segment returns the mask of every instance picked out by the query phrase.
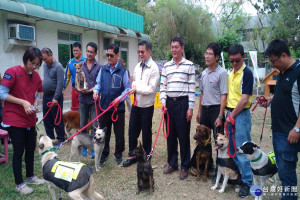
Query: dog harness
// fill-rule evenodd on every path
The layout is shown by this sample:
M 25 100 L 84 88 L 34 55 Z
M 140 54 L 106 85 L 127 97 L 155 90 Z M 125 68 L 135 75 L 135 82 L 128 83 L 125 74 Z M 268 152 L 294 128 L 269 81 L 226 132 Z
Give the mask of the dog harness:
M 274 152 L 272 152 L 268 154 L 268 163 L 266 165 L 259 169 L 252 169 L 253 174 L 256 175 L 261 176 L 272 175 L 272 176 L 277 173 L 277 168 L 275 160 L 275 156 Z M 262 155 L 262 152 L 259 157 L 257 159 L 253 160 L 250 161 L 252 162 L 256 162 L 261 159 Z
M 235 171 L 239 172 L 238 168 L 234 161 L 232 160 L 234 159 L 228 158 L 217 158 L 217 165 L 220 165 L 222 167 L 226 167 Z
M 93 173 L 91 168 L 82 163 L 74 162 L 68 162 L 60 161 L 56 158 L 53 159 L 48 161 L 43 167 L 43 173 L 44 179 L 53 183 L 58 187 L 62 189 L 67 192 L 70 192 L 82 187 L 86 185 L 89 181 L 89 179 L 92 173 Z

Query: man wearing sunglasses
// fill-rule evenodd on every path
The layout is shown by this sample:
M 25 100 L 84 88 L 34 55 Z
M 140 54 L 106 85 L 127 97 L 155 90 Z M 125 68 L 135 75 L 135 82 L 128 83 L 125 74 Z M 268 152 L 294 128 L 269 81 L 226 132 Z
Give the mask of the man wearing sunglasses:
M 113 104 L 124 95 L 131 89 L 130 82 L 127 70 L 123 68 L 121 63 L 118 62 L 119 54 L 119 46 L 116 44 L 110 44 L 107 50 L 107 54 L 108 64 L 104 66 L 100 71 L 97 77 L 97 83 L 94 89 L 93 94 L 94 99 L 98 99 L 99 96 L 102 109 L 106 110 L 110 106 L 111 102 Z M 116 164 L 121 164 L 123 160 L 122 159 L 122 152 L 124 151 L 125 147 L 124 133 L 125 129 L 125 103 L 124 105 L 125 97 L 121 101 L 115 104 L 117 107 L 117 113 L 118 117 L 117 121 L 112 121 L 112 116 L 114 109 L 113 107 L 100 118 L 99 117 L 100 124 L 100 128 L 106 127 L 107 129 L 105 137 L 105 146 L 100 160 L 100 164 L 103 165 L 107 159 L 110 152 L 109 144 L 110 140 L 112 123 L 114 127 L 114 132 L 116 140 L 115 145 L 115 152 Z
M 252 93 L 254 80 L 252 71 L 247 67 L 243 61 L 245 57 L 244 50 L 243 46 L 239 44 L 235 44 L 229 47 L 229 56 L 231 65 L 233 69 L 229 76 L 228 81 L 228 95 L 226 108 L 227 110 L 226 121 L 228 125 L 226 131 L 232 130 L 231 122 L 235 121 L 235 129 L 234 138 L 236 147 L 240 147 L 243 143 L 247 141 L 251 141 L 250 131 L 251 129 L 251 117 L 249 108 L 250 108 L 252 100 Z M 237 153 L 233 159 L 239 168 L 241 175 L 242 184 L 239 193 L 239 197 L 245 197 L 249 195 L 253 177 L 252 176 L 252 170 L 250 165 L 250 161 L 243 155 Z M 229 137 L 230 145 L 230 151 L 231 155 L 234 155 L 234 146 L 233 142 L 232 137 Z
M 287 199 L 294 200 L 298 199 L 297 196 L 297 189 L 293 190 L 290 188 L 297 188 L 297 178 L 296 169 L 298 158 L 298 154 L 300 151 L 300 117 L 299 113 L 300 85 L 300 62 L 292 58 L 289 48 L 283 40 L 277 40 L 272 41 L 267 48 L 265 54 L 274 68 L 280 70 L 277 81 L 274 95 L 268 99 L 268 101 L 263 106 L 267 107 L 272 101 L 271 108 L 272 130 L 274 151 L 278 168 L 278 174 L 281 181 L 283 190 L 282 197 L 283 200 Z M 291 190 L 284 190 L 288 188 Z
M 137 147 L 137 140 L 142 130 L 142 135 L 143 147 L 147 155 L 150 153 L 152 144 L 152 121 L 154 109 L 154 104 L 156 93 L 159 85 L 159 70 L 157 64 L 152 60 L 151 55 L 152 45 L 149 41 L 141 40 L 138 44 L 138 54 L 141 61 L 136 66 L 134 71 L 134 75 L 132 85 L 132 93 L 136 94 L 137 105 L 132 107 L 130 116 L 129 127 L 129 157 L 123 164 L 124 167 L 127 167 L 136 162 L 136 158 L 133 154 L 134 149 Z

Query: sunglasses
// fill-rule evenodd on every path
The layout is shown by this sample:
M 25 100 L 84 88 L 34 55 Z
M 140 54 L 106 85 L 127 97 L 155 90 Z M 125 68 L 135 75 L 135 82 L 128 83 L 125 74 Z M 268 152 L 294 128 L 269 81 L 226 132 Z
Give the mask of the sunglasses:
M 114 55 L 112 54 L 108 54 L 107 52 L 106 56 L 109 57 L 114 58 Z
M 144 51 L 137 51 L 138 54 L 144 54 L 146 52 Z
M 239 63 L 241 61 L 241 57 L 240 59 L 230 59 L 230 61 L 228 62 L 233 63 Z

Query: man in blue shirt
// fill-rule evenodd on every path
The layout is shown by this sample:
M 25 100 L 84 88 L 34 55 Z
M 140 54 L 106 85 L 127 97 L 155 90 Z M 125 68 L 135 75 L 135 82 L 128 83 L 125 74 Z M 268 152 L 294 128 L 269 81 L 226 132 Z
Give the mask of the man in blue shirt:
M 131 89 L 130 82 L 127 70 L 122 67 L 121 63 L 118 62 L 119 54 L 119 48 L 117 44 L 112 44 L 108 46 L 107 52 L 108 64 L 102 67 L 97 77 L 93 95 L 94 99 L 98 99 L 99 96 L 102 109 L 106 110 L 111 103 L 115 102 L 119 99 Z M 100 162 L 100 164 L 104 164 L 109 154 L 109 146 L 111 131 L 112 123 L 114 126 L 114 131 L 116 140 L 115 147 L 115 154 L 117 164 L 121 164 L 123 160 L 122 159 L 122 153 L 125 147 L 124 133 L 125 123 L 125 106 L 124 102 L 125 98 L 123 98 L 120 102 L 116 104 L 117 107 L 118 121 L 112 121 L 113 107 L 107 112 L 99 119 L 100 123 L 100 128 L 108 127 L 107 128 L 105 139 L 105 145 Z
M 79 101 L 78 99 L 79 95 L 79 91 L 76 90 L 75 87 L 76 69 L 74 65 L 75 64 L 77 64 L 85 60 L 85 57 L 82 56 L 82 48 L 80 43 L 79 42 L 75 42 L 72 46 L 73 49 L 72 50 L 74 57 L 70 60 L 69 61 L 66 67 L 64 82 L 64 86 L 63 90 L 65 90 L 67 87 L 71 79 L 72 87 L 72 95 L 71 110 L 74 111 L 78 111 L 79 109 Z

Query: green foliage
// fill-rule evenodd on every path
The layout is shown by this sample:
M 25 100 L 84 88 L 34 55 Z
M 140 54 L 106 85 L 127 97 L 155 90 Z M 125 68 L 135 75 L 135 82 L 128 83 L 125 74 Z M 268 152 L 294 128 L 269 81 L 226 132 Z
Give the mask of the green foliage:
M 196 6 L 188 1 L 180 0 L 158 0 L 155 7 L 151 7 L 145 13 L 146 20 L 149 21 L 149 26 L 145 27 L 147 32 L 150 36 L 153 44 L 153 57 L 156 59 L 167 59 L 167 54 L 170 48 L 170 42 L 171 38 L 178 36 L 182 37 L 185 43 L 185 52 L 186 58 L 198 64 L 203 64 L 203 54 L 208 44 L 214 40 L 213 32 L 211 28 L 211 15 L 205 10 L 198 6 Z
M 300 5 L 299 0 L 265 0 L 262 6 L 256 5 L 256 7 L 260 13 L 268 13 L 270 18 L 270 22 L 272 29 L 270 32 L 270 37 L 268 38 L 268 42 L 274 39 L 280 38 L 285 40 L 290 47 L 291 45 L 295 51 L 300 45 L 299 41 L 300 37 Z

